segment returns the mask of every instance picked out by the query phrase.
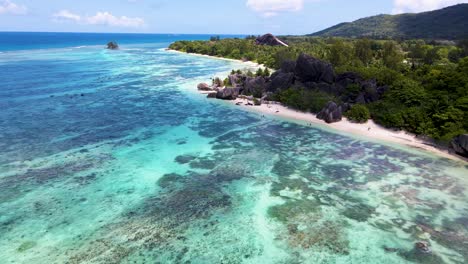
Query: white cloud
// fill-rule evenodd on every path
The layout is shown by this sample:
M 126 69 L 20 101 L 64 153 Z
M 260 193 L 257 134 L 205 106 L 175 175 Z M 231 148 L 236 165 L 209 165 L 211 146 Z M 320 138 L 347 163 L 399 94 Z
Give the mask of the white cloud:
M 247 7 L 261 14 L 266 17 L 270 17 L 278 15 L 278 13 L 283 12 L 288 12 L 299 11 L 303 9 L 304 4 L 304 0 L 247 0 Z
M 393 13 L 397 14 L 399 13 L 412 12 L 416 12 L 429 11 L 449 6 L 461 3 L 468 3 L 468 0 L 394 0 L 394 6 Z
M 22 5 L 19 5 L 14 3 L 9 0 L 0 0 L 0 14 L 6 14 L 19 15 L 23 15 L 27 14 L 27 10 L 26 6 Z
M 70 20 L 75 21 L 77 22 L 81 20 L 81 16 L 78 15 L 71 12 L 67 10 L 62 10 L 58 12 L 54 14 L 53 13 L 53 17 L 57 20 Z
M 125 16 L 117 17 L 108 12 L 98 12 L 95 16 L 89 17 L 87 17 L 87 24 L 102 25 L 114 26 L 123 27 L 132 27 L 136 28 L 143 27 L 145 24 L 144 20 L 140 18 L 136 17 L 137 18 L 132 18 Z
M 145 21 L 141 18 L 136 17 L 132 18 L 131 17 L 123 16 L 118 17 L 108 12 L 98 12 L 92 16 L 81 16 L 77 14 L 71 12 L 67 10 L 62 10 L 52 15 L 55 21 L 70 21 L 90 25 L 104 25 L 108 26 L 121 27 L 140 28 L 145 26 Z

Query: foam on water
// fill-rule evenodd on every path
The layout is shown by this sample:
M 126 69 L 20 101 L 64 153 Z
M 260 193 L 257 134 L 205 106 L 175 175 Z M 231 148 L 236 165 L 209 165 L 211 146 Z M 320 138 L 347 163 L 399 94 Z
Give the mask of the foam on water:
M 116 52 L 103 50 L 99 47 L 8 52 L 0 57 L 0 76 L 4 88 L 0 92 L 0 189 L 0 258 L 3 263 L 254 263 L 465 263 L 468 259 L 468 169 L 465 165 L 412 150 L 397 148 L 295 123 L 240 111 L 231 105 L 209 100 L 195 91 L 196 83 L 209 81 L 214 75 L 246 66 L 236 62 L 212 59 L 164 51 L 160 45 L 135 45 Z M 431 244 L 432 254 L 415 251 L 414 243 L 425 240 Z

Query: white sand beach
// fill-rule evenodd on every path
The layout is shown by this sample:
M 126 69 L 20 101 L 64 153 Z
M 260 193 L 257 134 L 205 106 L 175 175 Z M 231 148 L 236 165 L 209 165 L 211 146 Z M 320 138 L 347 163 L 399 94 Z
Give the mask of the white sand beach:
M 295 120 L 305 122 L 311 125 L 317 125 L 370 139 L 373 139 L 389 143 L 393 143 L 407 146 L 431 152 L 437 155 L 454 160 L 463 161 L 468 161 L 465 159 L 457 155 L 453 154 L 448 151 L 433 145 L 423 140 L 419 139 L 413 134 L 403 131 L 396 131 L 385 128 L 377 124 L 371 120 L 364 124 L 355 123 L 351 122 L 345 118 L 340 122 L 328 124 L 322 120 L 318 119 L 315 114 L 302 112 L 284 106 L 276 102 L 272 102 L 258 106 L 247 105 L 249 103 L 253 104 L 249 100 L 238 98 L 237 100 L 229 101 L 233 104 L 238 104 L 239 107 L 244 110 L 257 112 L 268 115 L 276 116 L 282 118 Z
M 233 59 L 220 57 L 207 55 L 193 53 L 189 53 L 175 50 L 171 49 L 166 49 L 166 51 L 171 52 L 179 53 L 187 55 L 202 57 L 214 59 L 229 61 L 238 62 L 244 63 L 247 67 L 248 68 L 268 68 L 265 65 L 250 61 L 246 61 Z M 276 70 L 269 68 L 270 71 L 273 72 Z

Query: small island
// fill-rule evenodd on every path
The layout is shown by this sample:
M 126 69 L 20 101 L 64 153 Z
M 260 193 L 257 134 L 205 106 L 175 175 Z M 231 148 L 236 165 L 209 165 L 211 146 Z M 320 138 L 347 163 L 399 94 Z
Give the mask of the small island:
M 107 44 L 107 49 L 112 50 L 117 50 L 119 49 L 119 45 L 116 43 L 118 42 L 112 41 Z

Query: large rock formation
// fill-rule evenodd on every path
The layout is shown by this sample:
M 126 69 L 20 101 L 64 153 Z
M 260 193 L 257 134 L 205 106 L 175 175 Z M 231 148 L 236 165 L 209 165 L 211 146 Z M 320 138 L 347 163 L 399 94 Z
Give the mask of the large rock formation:
M 228 77 L 230 83 L 232 87 L 240 87 L 242 86 L 245 79 L 245 76 L 241 74 L 230 74 Z
M 217 92 L 212 92 L 207 94 L 207 98 L 212 98 L 216 99 L 217 97 Z
M 231 88 L 220 89 L 213 85 L 212 90 L 217 91 L 216 95 L 212 94 L 208 96 L 226 100 L 234 100 L 240 95 L 252 95 L 257 98 L 269 98 L 269 100 L 273 100 L 277 99 L 276 95 L 283 90 L 293 87 L 312 91 L 325 93 L 339 99 L 343 102 L 340 106 L 333 102 L 329 102 L 319 113 L 317 117 L 329 123 L 341 121 L 343 113 L 350 109 L 351 106 L 356 103 L 365 104 L 374 102 L 380 99 L 388 88 L 387 86 L 379 86 L 376 80 L 366 80 L 356 73 L 350 72 L 343 73 L 336 76 L 332 65 L 326 62 L 301 53 L 296 61 L 283 61 L 281 68 L 268 77 L 259 76 L 255 77 L 249 77 L 245 74 L 235 73 L 228 76 Z M 200 84 L 198 88 L 201 90 L 209 89 L 206 84 Z M 218 83 L 222 81 L 218 78 L 216 78 Z
M 371 103 L 377 101 L 380 97 L 377 89 L 378 89 L 377 81 L 374 79 L 370 79 L 372 80 L 367 80 L 361 83 L 361 93 L 363 98 L 363 102 L 357 102 L 360 103 Z
M 335 102 L 330 102 L 317 114 L 317 118 L 323 120 L 328 123 L 332 123 L 341 121 L 342 120 L 342 116 L 343 110 L 342 112 L 342 107 L 337 105 Z
M 266 79 L 263 77 L 247 77 L 244 83 L 244 88 L 243 93 L 249 95 L 253 95 L 257 97 L 262 97 L 262 96 L 265 91 L 266 83 Z
M 288 60 L 282 63 L 281 68 L 273 73 L 270 77 L 270 81 L 267 86 L 266 89 L 267 92 L 276 92 L 279 90 L 287 89 L 289 88 L 294 84 L 295 80 L 295 75 L 296 61 L 292 61 Z
M 270 82 L 268 84 L 266 88 L 266 91 L 271 92 L 277 92 L 278 90 L 282 90 L 290 88 L 293 84 L 294 82 L 295 74 L 291 72 L 284 72 L 280 70 L 280 71 L 275 72 L 270 78 Z
M 241 88 L 237 87 L 235 88 L 225 88 L 221 90 L 216 93 L 216 97 L 217 99 L 228 100 L 236 100 L 239 95 L 241 91 Z
M 465 135 L 460 135 L 454 138 L 451 142 L 451 148 L 458 154 L 465 157 L 468 157 L 468 134 L 463 134 Z
M 119 49 L 119 45 L 114 41 L 110 42 L 107 44 L 107 49 L 114 50 L 115 50 Z
M 335 78 L 335 74 L 332 65 L 320 60 L 305 54 L 301 54 L 297 60 L 295 70 L 296 78 L 303 83 L 310 82 L 324 82 L 329 84 L 333 83 Z
M 296 61 L 294 60 L 286 60 L 282 62 L 280 70 L 281 71 L 285 73 L 294 73 L 296 68 Z
M 214 89 L 207 84 L 205 83 L 200 83 L 199 85 L 198 83 L 197 89 L 200 91 L 211 91 Z
M 288 47 L 288 45 L 276 37 L 269 33 L 267 34 L 266 34 L 257 38 L 256 40 L 256 44 L 259 45 L 279 46 L 283 46 Z

